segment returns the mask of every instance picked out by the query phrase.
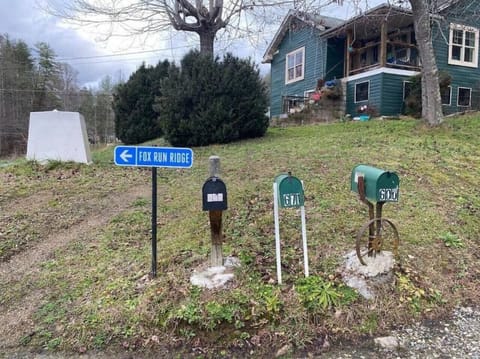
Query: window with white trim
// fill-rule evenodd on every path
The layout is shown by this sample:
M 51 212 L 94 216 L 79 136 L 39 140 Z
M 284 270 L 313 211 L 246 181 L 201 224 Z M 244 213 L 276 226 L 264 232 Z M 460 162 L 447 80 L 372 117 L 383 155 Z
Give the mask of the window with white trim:
M 449 46 L 449 53 L 448 64 L 472 67 L 478 67 L 479 37 L 479 29 L 462 25 L 452 24 L 450 25 Z
M 472 89 L 470 88 L 459 87 L 458 89 L 457 100 L 457 106 L 462 107 L 470 107 L 471 105 L 471 93 Z
M 289 53 L 286 56 L 286 77 L 285 81 L 287 84 L 298 81 L 304 79 L 305 54 L 305 48 L 303 47 L 299 49 Z
M 446 105 L 450 106 L 451 104 L 451 98 L 452 90 L 451 86 L 440 88 L 442 105 Z
M 304 91 L 304 97 L 307 99 L 309 99 L 313 93 L 317 92 L 315 91 L 317 90 L 314 89 L 310 90 Z
M 364 82 L 360 82 L 355 84 L 355 96 L 354 101 L 355 103 L 359 102 L 368 101 L 369 99 L 369 87 L 370 81 L 366 81 Z

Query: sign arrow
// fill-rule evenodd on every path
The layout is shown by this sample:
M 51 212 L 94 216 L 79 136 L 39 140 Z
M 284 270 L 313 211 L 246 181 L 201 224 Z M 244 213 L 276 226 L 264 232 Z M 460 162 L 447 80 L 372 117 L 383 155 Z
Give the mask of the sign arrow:
M 133 155 L 129 153 L 129 151 L 130 150 L 126 149 L 120 154 L 120 158 L 125 162 L 129 162 L 129 159 L 133 157 Z

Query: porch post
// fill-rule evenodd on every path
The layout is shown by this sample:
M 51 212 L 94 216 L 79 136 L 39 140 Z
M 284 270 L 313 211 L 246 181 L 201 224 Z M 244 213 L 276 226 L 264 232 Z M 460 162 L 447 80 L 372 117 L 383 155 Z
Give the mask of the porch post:
M 352 44 L 352 32 L 351 30 L 347 30 L 347 36 L 345 50 L 345 60 L 344 77 L 348 77 L 350 73 L 351 61 L 351 57 L 352 53 L 349 50 Z
M 381 67 L 385 67 L 386 66 L 387 56 L 387 38 L 388 40 L 387 33 L 387 25 L 386 21 L 383 21 L 381 25 L 381 33 L 380 54 L 380 63 Z

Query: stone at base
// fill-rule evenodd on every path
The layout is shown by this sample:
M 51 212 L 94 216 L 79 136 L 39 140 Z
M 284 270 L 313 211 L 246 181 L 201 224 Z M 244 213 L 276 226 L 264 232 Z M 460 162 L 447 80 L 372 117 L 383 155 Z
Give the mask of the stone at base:
M 374 341 L 375 344 L 385 349 L 390 350 L 394 350 L 398 348 L 399 347 L 399 343 L 396 337 L 390 336 L 386 336 L 388 337 L 383 337 L 375 338 Z
M 379 253 L 377 253 L 375 257 L 367 257 L 369 256 L 362 257 L 367 265 L 362 265 L 359 260 L 354 250 L 345 256 L 346 259 L 345 264 L 345 270 L 350 271 L 368 278 L 375 277 L 382 274 L 385 274 L 391 271 L 393 267 L 395 262 L 393 257 L 393 253 L 388 251 L 382 251 Z
M 363 257 L 366 265 L 361 264 L 354 250 L 345 256 L 345 261 L 341 273 L 344 283 L 350 287 L 356 289 L 358 293 L 368 300 L 375 298 L 375 293 L 372 287 L 380 285 L 385 282 L 386 278 L 390 278 L 389 274 L 390 274 L 395 263 L 392 252 L 386 251 L 379 252 L 375 257 Z
M 198 272 L 194 272 L 190 279 L 192 285 L 198 286 L 210 289 L 224 286 L 226 283 L 234 278 L 234 274 L 226 272 L 227 268 L 223 266 L 216 267 L 210 267 L 203 271 Z

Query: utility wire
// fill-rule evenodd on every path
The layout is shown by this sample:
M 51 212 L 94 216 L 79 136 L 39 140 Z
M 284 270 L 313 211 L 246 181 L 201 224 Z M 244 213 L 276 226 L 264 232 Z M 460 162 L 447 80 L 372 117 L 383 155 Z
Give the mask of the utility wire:
M 76 57 L 60 57 L 55 60 L 60 61 L 70 61 L 88 59 L 93 59 L 111 57 L 123 56 L 143 54 L 146 53 L 150 53 L 167 51 L 180 49 L 185 48 L 190 48 L 193 46 L 189 45 L 183 45 L 181 46 L 171 47 L 167 48 L 163 48 L 148 50 L 129 52 L 111 54 L 101 55 L 86 56 Z

